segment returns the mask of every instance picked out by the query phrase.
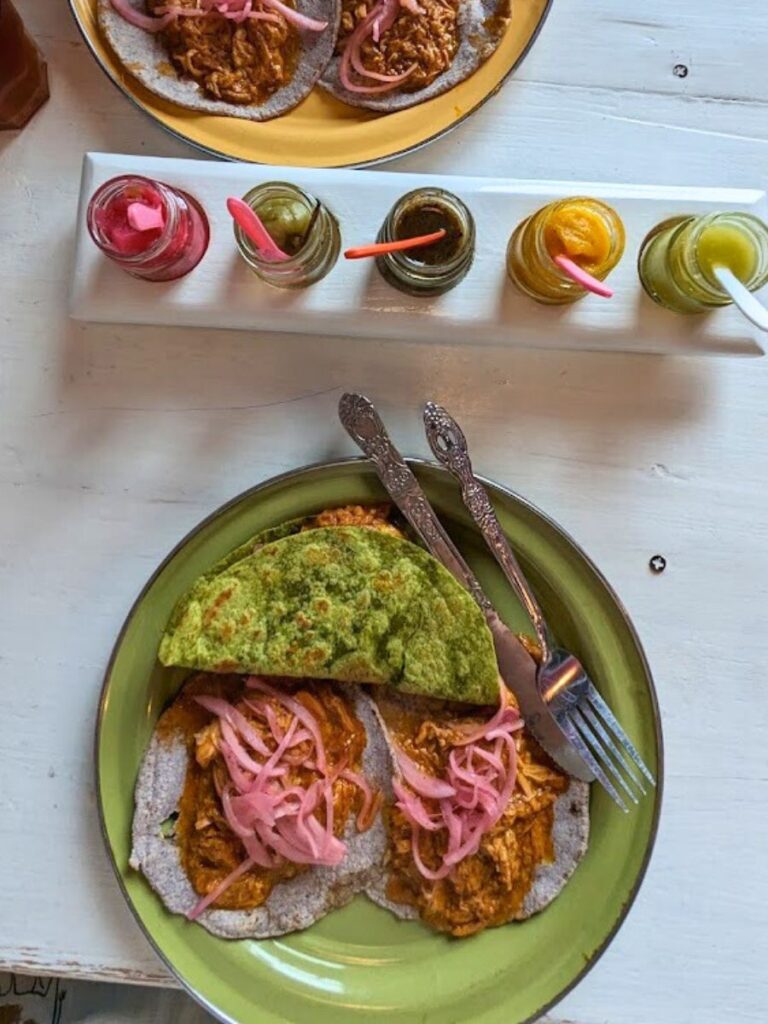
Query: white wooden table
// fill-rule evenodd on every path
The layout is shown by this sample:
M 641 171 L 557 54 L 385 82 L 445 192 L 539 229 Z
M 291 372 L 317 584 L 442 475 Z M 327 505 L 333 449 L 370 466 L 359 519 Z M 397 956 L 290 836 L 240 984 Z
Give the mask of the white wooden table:
M 479 469 L 524 493 L 558 520 L 584 545 L 624 598 L 645 642 L 659 687 L 667 747 L 666 798 L 656 853 L 638 902 L 607 955 L 549 1019 L 566 1024 L 735 1024 L 765 1021 L 768 1002 L 766 903 L 768 892 L 768 695 L 759 666 L 767 659 L 768 361 L 510 352 L 200 330 L 74 324 L 64 314 L 81 157 L 84 149 L 189 156 L 191 151 L 146 120 L 107 82 L 78 37 L 63 0 L 16 0 L 50 60 L 53 99 L 22 133 L 0 135 L 0 596 L 0 967 L 165 985 L 171 982 L 122 903 L 98 835 L 92 768 L 92 730 L 101 677 L 112 641 L 139 587 L 176 540 L 214 507 L 252 483 L 298 464 L 351 452 L 333 413 L 341 388 L 364 388 L 375 397 L 405 451 L 426 455 L 417 409 L 428 395 L 444 401 L 466 427 Z M 764 185 L 768 167 L 768 20 L 762 0 L 644 0 L 557 0 L 542 36 L 517 77 L 471 121 L 446 139 L 394 166 L 421 171 L 709 185 Z M 658 551 L 669 559 L 665 574 L 652 576 L 647 559 Z

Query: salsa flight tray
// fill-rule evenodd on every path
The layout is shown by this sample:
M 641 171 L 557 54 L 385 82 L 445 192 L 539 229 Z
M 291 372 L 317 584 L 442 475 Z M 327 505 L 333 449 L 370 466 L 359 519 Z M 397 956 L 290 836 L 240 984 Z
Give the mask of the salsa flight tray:
M 705 250 L 726 244 L 754 291 L 765 275 L 767 200 L 763 190 L 670 187 L 576 182 L 554 182 L 331 169 L 271 167 L 95 153 L 84 157 L 70 311 L 73 318 L 90 321 L 225 328 L 405 340 L 425 343 L 690 354 L 763 354 L 762 335 L 732 306 L 717 307 L 718 294 L 702 261 Z M 236 229 L 226 200 L 245 198 L 240 209 L 256 211 L 270 235 L 262 247 L 248 235 L 247 215 Z M 610 298 L 588 292 L 562 266 L 590 271 L 598 287 L 614 292 Z M 681 259 L 691 278 L 668 277 Z M 377 244 L 386 248 L 361 259 L 359 250 Z

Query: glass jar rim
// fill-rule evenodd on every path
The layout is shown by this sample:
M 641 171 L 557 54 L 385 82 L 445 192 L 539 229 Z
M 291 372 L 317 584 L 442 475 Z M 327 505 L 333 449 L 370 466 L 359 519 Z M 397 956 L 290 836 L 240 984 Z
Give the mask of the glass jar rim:
M 301 268 L 307 250 L 315 235 L 318 220 L 328 210 L 317 197 L 300 187 L 289 182 L 275 180 L 258 184 L 243 195 L 243 201 L 256 212 L 252 200 L 254 193 L 269 189 L 277 189 L 299 195 L 306 203 L 310 216 L 315 218 L 310 230 L 308 230 L 301 248 L 286 260 L 272 261 L 261 258 L 251 242 L 239 226 L 233 223 L 236 240 L 239 248 L 247 248 L 249 258 L 259 265 L 265 267 L 281 267 L 287 272 Z
M 458 196 L 438 186 L 424 186 L 410 191 L 401 196 L 391 208 L 387 216 L 387 223 L 391 224 L 393 237 L 399 219 L 405 211 L 409 202 L 418 197 L 433 199 L 436 205 L 442 204 L 460 219 L 463 236 L 456 255 L 449 261 L 441 264 L 429 264 L 416 260 L 410 256 L 408 250 L 387 253 L 384 257 L 399 269 L 410 275 L 417 275 L 427 279 L 438 279 L 459 270 L 474 254 L 476 231 L 473 215 L 466 204 Z
M 125 265 L 136 265 L 162 256 L 164 250 L 172 239 L 178 226 L 179 212 L 176 203 L 181 196 L 180 191 L 163 182 L 136 174 L 120 175 L 110 179 L 97 188 L 90 199 L 88 208 L 87 225 L 92 238 L 106 254 Z M 115 194 L 132 182 L 139 182 L 150 186 L 158 192 L 162 198 L 165 221 L 160 236 L 145 249 L 136 254 L 125 254 L 112 245 L 93 222 L 92 212 L 97 201 L 113 199 L 110 189 Z
M 534 244 L 537 258 L 547 266 L 547 271 L 560 283 L 571 288 L 585 290 L 572 279 L 555 261 L 545 244 L 545 234 L 548 218 L 553 210 L 562 208 L 573 203 L 586 204 L 593 208 L 604 220 L 610 234 L 610 250 L 606 262 L 610 262 L 618 251 L 620 259 L 626 244 L 626 231 L 622 220 L 611 205 L 600 199 L 585 195 L 566 196 L 553 200 L 536 210 L 528 219 L 528 223 L 534 222 Z M 607 273 L 615 267 L 614 263 Z
M 741 232 L 753 246 L 756 259 L 755 270 L 749 281 L 743 283 L 751 290 L 761 287 L 768 277 L 768 225 L 760 218 L 746 210 L 725 210 L 690 216 L 680 223 L 671 240 L 673 243 L 684 231 L 688 232 L 680 259 L 687 273 L 695 275 L 699 285 L 716 297 L 731 300 L 731 296 L 723 287 L 719 280 L 708 273 L 699 261 L 699 245 L 702 234 L 709 228 L 720 223 L 729 224 Z

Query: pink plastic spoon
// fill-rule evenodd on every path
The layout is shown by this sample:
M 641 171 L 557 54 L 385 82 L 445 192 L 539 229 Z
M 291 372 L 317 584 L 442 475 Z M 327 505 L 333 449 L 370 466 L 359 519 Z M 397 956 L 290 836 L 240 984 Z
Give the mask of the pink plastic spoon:
M 605 298 L 611 298 L 614 294 L 613 290 L 581 268 L 574 261 L 563 255 L 554 256 L 554 262 L 574 281 L 588 291 Z
M 277 246 L 261 220 L 248 204 L 242 200 L 231 196 L 227 201 L 227 209 L 234 220 L 244 233 L 256 247 L 263 259 L 272 262 L 280 262 L 290 260 L 290 256 Z

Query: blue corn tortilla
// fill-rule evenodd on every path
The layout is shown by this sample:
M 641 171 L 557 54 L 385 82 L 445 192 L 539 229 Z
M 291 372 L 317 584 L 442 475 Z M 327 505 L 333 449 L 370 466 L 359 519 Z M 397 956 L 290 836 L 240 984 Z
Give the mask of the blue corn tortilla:
M 346 89 L 340 80 L 341 51 L 337 45 L 337 51 L 327 65 L 318 84 L 344 103 L 382 113 L 389 113 L 412 107 L 444 93 L 469 77 L 482 66 L 499 46 L 510 20 L 512 0 L 459 0 L 459 47 L 449 67 L 423 88 L 409 89 L 407 80 L 400 87 L 381 93 L 358 93 Z M 414 17 L 411 13 L 404 10 L 399 16 Z M 363 82 L 355 73 L 355 80 Z M 371 79 L 370 85 L 378 84 Z
M 230 116 L 255 121 L 266 121 L 286 113 L 305 99 L 316 83 L 332 56 L 336 41 L 341 14 L 341 0 L 300 0 L 297 9 L 303 14 L 329 24 L 323 32 L 300 32 L 301 50 L 299 61 L 291 79 L 261 103 L 239 104 L 217 99 L 206 92 L 194 79 L 180 75 L 171 65 L 168 52 L 161 38 L 162 33 L 154 34 L 132 25 L 115 10 L 110 0 L 97 0 L 97 15 L 101 32 L 127 71 L 140 81 L 147 89 L 164 99 L 199 113 Z M 145 0 L 131 0 L 132 5 L 145 14 Z

